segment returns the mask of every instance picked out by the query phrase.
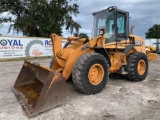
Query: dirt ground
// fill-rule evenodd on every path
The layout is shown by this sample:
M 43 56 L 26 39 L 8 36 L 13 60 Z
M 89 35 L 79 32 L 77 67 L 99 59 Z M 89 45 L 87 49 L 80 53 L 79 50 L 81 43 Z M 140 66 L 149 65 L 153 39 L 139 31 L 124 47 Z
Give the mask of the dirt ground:
M 121 76 L 112 76 L 103 90 L 103 91 L 95 95 L 86 95 L 81 93 L 77 91 L 72 82 L 66 82 L 69 88 L 69 92 L 65 103 L 57 108 L 52 109 L 40 114 L 36 117 L 30 118 L 30 120 L 160 120 L 160 55 L 157 62 L 149 62 L 149 71 L 148 75 L 144 81 L 138 82 L 132 82 L 128 80 Z M 12 92 L 11 87 L 14 83 L 22 66 L 23 61 L 15 61 L 11 62 L 1 62 L 0 65 L 0 120 L 25 120 L 29 119 L 23 110 Z M 32 60 L 32 61 L 49 66 L 50 59 L 46 59 L 44 60 Z

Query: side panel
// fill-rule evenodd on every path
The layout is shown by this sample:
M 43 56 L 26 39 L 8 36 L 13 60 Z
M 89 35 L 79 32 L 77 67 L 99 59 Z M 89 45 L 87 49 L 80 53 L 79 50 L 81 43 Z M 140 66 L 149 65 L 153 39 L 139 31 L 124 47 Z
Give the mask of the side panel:
M 123 52 L 115 52 L 111 54 L 110 53 L 111 64 L 110 71 L 111 73 L 118 72 L 121 68 L 122 66 L 127 64 L 126 58 L 126 54 L 125 56 Z
M 134 44 L 133 51 L 138 52 L 144 52 L 142 53 L 146 54 L 146 48 L 145 41 L 141 38 L 137 36 L 133 35 L 130 36 L 134 37 Z

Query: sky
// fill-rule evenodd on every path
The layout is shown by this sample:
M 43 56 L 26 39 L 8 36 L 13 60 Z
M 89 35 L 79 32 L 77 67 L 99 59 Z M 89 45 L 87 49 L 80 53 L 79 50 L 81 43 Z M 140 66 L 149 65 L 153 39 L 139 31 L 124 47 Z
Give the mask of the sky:
M 111 6 L 117 6 L 118 9 L 121 9 L 125 11 L 129 11 L 130 17 L 130 25 L 135 25 L 134 32 L 134 34 L 139 36 L 143 38 L 145 38 L 145 32 L 147 32 L 149 28 L 153 26 L 155 24 L 160 24 L 160 0 L 77 0 L 73 1 L 75 2 L 79 5 L 79 9 L 80 13 L 77 15 L 78 16 L 73 19 L 81 25 L 80 33 L 87 33 L 90 37 L 91 35 L 93 23 L 93 18 L 92 13 L 95 12 L 105 9 Z M 0 33 L 4 35 L 13 35 L 15 36 L 18 34 L 13 34 L 13 31 L 12 31 L 8 34 L 7 33 L 9 25 L 10 24 L 3 24 L 0 28 Z M 64 30 L 63 31 L 63 37 L 71 36 L 70 35 L 70 33 L 68 31 Z M 22 36 L 20 33 L 19 36 Z

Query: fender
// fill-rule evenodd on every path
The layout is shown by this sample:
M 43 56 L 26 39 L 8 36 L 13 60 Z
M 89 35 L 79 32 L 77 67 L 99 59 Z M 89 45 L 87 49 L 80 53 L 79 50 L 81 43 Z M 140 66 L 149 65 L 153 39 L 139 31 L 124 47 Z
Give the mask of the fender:
M 107 51 L 105 51 L 107 50 L 102 47 L 98 46 L 99 47 L 91 47 L 95 52 L 99 53 L 105 57 L 108 61 L 108 63 L 111 67 L 111 62 L 110 57 Z

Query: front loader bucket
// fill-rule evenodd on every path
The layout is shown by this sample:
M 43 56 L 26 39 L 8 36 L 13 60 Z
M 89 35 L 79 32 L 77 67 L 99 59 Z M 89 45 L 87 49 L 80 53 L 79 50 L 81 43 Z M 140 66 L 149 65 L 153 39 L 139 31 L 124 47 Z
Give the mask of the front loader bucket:
M 44 66 L 35 64 L 27 61 L 25 61 L 21 70 L 13 87 L 12 86 L 12 90 L 19 101 L 23 108 L 30 117 L 39 114 L 39 113 L 57 106 L 63 103 L 66 97 L 68 89 L 67 88 L 66 82 L 64 81 L 62 76 L 61 73 L 58 73 Z

